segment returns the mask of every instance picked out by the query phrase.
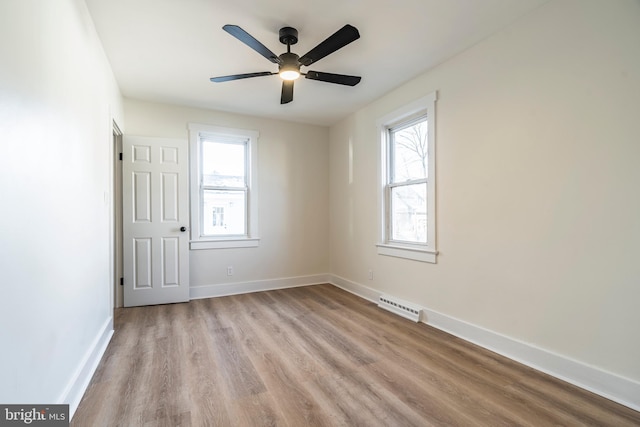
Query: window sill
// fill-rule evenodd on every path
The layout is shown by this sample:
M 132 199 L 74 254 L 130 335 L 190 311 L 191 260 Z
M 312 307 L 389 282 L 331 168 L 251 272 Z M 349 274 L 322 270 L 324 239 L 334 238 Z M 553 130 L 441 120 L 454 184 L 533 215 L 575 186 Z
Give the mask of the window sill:
M 425 248 L 419 248 L 413 247 L 378 243 L 377 246 L 379 255 L 389 256 L 413 260 L 430 263 L 436 263 L 437 256 L 438 252 L 436 250 Z
M 247 248 L 258 247 L 260 239 L 258 238 L 239 238 L 237 239 L 230 238 L 226 239 L 206 240 L 200 240 L 190 241 L 190 250 L 213 249 L 242 248 Z

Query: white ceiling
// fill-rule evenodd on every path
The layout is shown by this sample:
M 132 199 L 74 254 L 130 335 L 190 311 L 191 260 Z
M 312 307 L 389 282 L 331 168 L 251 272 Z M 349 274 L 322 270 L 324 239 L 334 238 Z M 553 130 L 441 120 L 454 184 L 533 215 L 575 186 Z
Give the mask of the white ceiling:
M 123 95 L 131 98 L 212 109 L 321 125 L 330 125 L 394 88 L 478 42 L 549 0 L 201 0 L 86 0 L 89 9 Z M 353 87 L 303 79 L 296 81 L 293 103 L 280 105 L 281 80 L 276 75 L 221 83 L 211 83 L 209 77 L 260 71 L 276 71 L 278 67 L 221 29 L 224 24 L 237 24 L 278 55 L 287 48 L 278 41 L 280 27 L 291 26 L 299 30 L 299 41 L 291 50 L 301 56 L 346 24 L 354 25 L 362 35 L 359 39 L 310 66 L 312 70 L 362 76 L 361 84 Z

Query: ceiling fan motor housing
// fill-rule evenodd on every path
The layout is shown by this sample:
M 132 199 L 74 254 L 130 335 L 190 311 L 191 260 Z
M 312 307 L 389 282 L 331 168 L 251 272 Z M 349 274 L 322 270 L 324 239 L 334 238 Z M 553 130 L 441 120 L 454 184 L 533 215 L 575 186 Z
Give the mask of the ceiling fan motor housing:
M 299 62 L 298 64 L 299 57 L 297 54 L 288 52 L 290 53 L 284 53 L 279 56 L 280 60 L 282 61 L 280 65 L 280 68 L 285 67 L 294 67 L 299 69 Z

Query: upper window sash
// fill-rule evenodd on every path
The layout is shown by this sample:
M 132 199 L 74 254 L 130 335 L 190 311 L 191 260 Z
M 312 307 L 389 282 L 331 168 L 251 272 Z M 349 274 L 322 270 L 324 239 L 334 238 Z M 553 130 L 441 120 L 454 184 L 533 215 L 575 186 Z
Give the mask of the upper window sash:
M 243 136 L 239 136 L 234 138 L 226 136 L 218 136 L 208 133 L 201 133 L 198 141 L 199 159 L 199 168 L 200 186 L 204 188 L 221 188 L 225 187 L 232 188 L 239 188 L 248 187 L 250 180 L 250 163 L 249 159 L 250 145 L 250 140 Z M 227 144 L 233 146 L 238 146 L 242 148 L 242 153 L 244 166 L 243 175 L 243 186 L 218 186 L 205 184 L 204 179 L 204 165 L 205 159 L 204 150 L 204 146 L 206 142 L 217 144 Z
M 394 125 L 390 125 L 386 127 L 386 146 L 388 162 L 386 162 L 387 172 L 387 180 L 389 183 L 402 182 L 409 180 L 421 178 L 427 178 L 428 174 L 428 165 L 422 165 L 424 170 L 415 171 L 415 169 L 409 170 L 404 174 L 397 170 L 400 165 L 396 161 L 399 156 L 397 152 L 401 143 L 399 136 L 404 130 L 412 128 L 417 125 L 424 123 L 427 129 L 428 134 L 428 115 L 424 112 L 419 112 Z M 428 135 L 424 135 L 426 138 L 426 146 L 414 147 L 417 149 L 426 150 L 425 156 L 428 163 Z

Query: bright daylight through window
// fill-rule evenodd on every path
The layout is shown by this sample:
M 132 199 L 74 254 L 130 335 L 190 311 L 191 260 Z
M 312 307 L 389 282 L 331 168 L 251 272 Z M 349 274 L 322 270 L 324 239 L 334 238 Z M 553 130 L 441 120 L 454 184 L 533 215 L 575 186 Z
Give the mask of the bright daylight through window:
M 217 138 L 212 140 L 203 139 L 201 143 L 201 198 L 201 209 L 202 236 L 240 236 L 246 234 L 246 200 L 247 190 L 246 155 L 247 147 L 246 140 L 228 140 Z
M 389 181 L 388 185 L 390 218 L 390 241 L 406 242 L 426 244 L 427 240 L 427 197 L 427 117 L 423 116 L 397 127 L 389 129 Z
M 435 247 L 435 205 L 434 140 L 435 92 L 379 120 L 380 136 L 380 170 L 381 174 L 380 201 L 381 216 L 378 250 L 379 254 L 406 258 L 428 262 L 435 262 L 437 253 Z
M 192 222 L 191 249 L 202 249 L 257 246 L 257 217 L 256 166 L 257 132 L 192 124 L 189 126 L 191 143 L 191 198 Z

